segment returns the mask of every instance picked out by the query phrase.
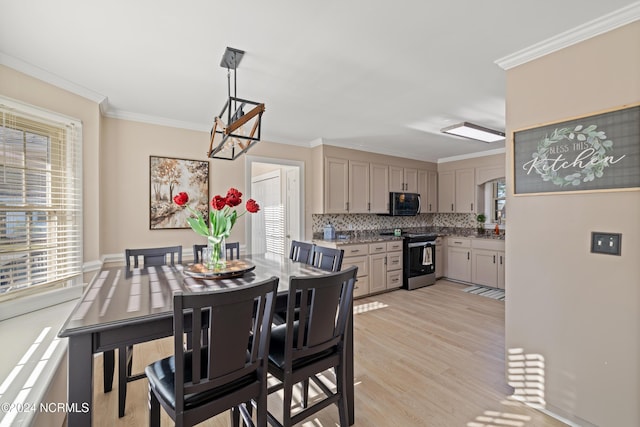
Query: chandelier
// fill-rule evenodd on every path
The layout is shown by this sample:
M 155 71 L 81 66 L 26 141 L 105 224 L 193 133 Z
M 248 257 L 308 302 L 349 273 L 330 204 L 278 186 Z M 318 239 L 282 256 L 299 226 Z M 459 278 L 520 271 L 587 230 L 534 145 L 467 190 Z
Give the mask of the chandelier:
M 227 47 L 223 56 L 220 66 L 227 69 L 228 98 L 219 115 L 215 117 L 210 136 L 210 141 L 208 157 L 227 160 L 234 160 L 260 141 L 262 115 L 265 110 L 265 104 L 237 97 L 237 68 L 245 52 L 241 50 Z M 233 70 L 233 97 L 231 93 L 231 70 Z

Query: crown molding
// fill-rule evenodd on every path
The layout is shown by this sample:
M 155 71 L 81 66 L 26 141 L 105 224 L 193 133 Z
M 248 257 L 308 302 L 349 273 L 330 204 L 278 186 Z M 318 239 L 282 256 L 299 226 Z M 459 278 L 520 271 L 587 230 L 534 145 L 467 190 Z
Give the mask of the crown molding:
M 437 159 L 437 164 L 444 163 L 481 157 L 484 157 L 494 155 L 507 153 L 505 148 L 498 148 L 500 149 L 495 149 L 467 154 L 449 157 Z
M 110 118 L 139 122 L 157 125 L 203 132 L 210 132 L 210 127 L 202 124 L 177 120 L 154 116 L 119 110 L 107 110 L 103 115 Z
M 623 8 L 593 20 L 526 48 L 501 58 L 493 62 L 503 69 L 507 70 L 578 43 L 628 24 L 640 19 L 640 2 L 635 2 Z
M 0 51 L 0 64 L 4 65 L 17 71 L 65 90 L 102 105 L 107 102 L 107 97 L 101 94 L 67 80 L 45 70 L 27 63 L 19 59 L 4 53 Z

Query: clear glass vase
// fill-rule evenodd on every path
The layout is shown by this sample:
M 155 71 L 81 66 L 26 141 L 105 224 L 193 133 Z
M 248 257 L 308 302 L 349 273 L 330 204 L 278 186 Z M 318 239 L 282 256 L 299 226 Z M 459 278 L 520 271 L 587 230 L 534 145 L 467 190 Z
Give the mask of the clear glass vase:
M 208 239 L 206 251 L 203 255 L 203 261 L 205 262 L 205 266 L 210 270 L 218 270 L 226 268 L 226 253 L 225 238 L 221 236 L 222 237 L 209 237 Z

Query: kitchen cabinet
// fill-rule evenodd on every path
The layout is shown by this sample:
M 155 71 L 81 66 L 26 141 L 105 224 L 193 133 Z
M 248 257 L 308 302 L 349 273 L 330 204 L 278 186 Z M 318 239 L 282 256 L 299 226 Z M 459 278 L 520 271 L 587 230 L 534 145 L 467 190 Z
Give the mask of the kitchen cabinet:
M 355 244 L 353 245 L 341 245 L 340 248 L 344 250 L 342 268 L 344 269 L 354 265 L 358 267 L 357 278 L 354 289 L 354 298 L 365 296 L 370 293 L 369 284 L 369 267 L 368 244 Z
M 367 162 L 348 160 L 348 202 L 347 209 L 349 213 L 369 213 L 370 205 L 370 164 Z
M 471 168 L 440 172 L 438 175 L 438 211 L 452 213 L 471 213 L 475 212 L 476 206 L 475 200 L 476 196 L 475 181 L 475 170 Z
M 387 264 L 386 262 L 387 272 L 386 289 L 391 289 L 400 288 L 403 283 L 403 245 L 402 241 L 394 241 L 392 242 L 387 242 Z
M 387 290 L 401 287 L 402 283 L 402 241 L 395 241 L 391 242 L 378 242 L 369 244 L 369 274 L 370 292 L 375 293 Z
M 438 212 L 449 213 L 455 212 L 455 171 L 445 171 L 438 174 Z
M 418 192 L 421 197 L 421 213 L 431 213 L 438 212 L 437 208 L 438 204 L 438 188 L 437 171 L 418 170 Z
M 476 206 L 475 170 L 471 167 L 466 169 L 460 169 L 455 171 L 455 211 L 459 213 L 474 213 Z
M 389 167 L 385 165 L 371 163 L 370 166 L 369 179 L 370 177 L 369 192 L 370 195 L 369 200 L 370 206 L 369 213 L 388 213 L 389 209 Z
M 449 279 L 467 282 L 471 282 L 472 276 L 471 261 L 471 243 L 470 239 L 449 237 L 447 240 L 447 276 Z
M 418 193 L 418 170 L 413 168 L 404 168 L 396 166 L 389 166 L 389 192 L 403 192 Z
M 445 240 L 443 237 L 437 237 L 435 245 L 436 256 L 435 261 L 436 259 L 435 266 L 435 271 L 436 279 L 443 277 L 446 275 L 444 267 L 445 265 L 444 253 L 445 254 L 444 244 Z
M 504 241 L 487 239 L 473 239 L 472 244 L 472 283 L 492 287 L 496 287 L 504 289 Z
M 324 213 L 348 213 L 349 193 L 349 161 L 345 159 L 326 157 L 324 167 Z

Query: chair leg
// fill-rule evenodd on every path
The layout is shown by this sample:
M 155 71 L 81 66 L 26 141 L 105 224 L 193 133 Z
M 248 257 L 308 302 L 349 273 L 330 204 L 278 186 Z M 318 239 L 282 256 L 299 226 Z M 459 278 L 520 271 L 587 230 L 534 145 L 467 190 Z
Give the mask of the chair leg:
M 151 388 L 149 385 L 148 402 L 149 400 L 149 427 L 160 427 L 160 405 L 158 400 Z
M 291 404 L 292 400 L 293 388 L 294 384 L 290 384 L 289 382 L 285 380 L 283 391 L 283 416 L 282 423 L 283 427 L 292 427 L 291 416 Z
M 128 366 L 128 348 L 125 346 L 118 348 L 118 405 L 119 417 L 123 417 L 125 412 L 125 408 L 127 387 L 127 372 L 130 372 L 130 366 Z
M 115 350 L 109 350 L 104 352 L 103 353 L 103 383 L 104 393 L 111 392 L 112 388 L 114 374 L 115 360 Z
M 309 383 L 309 379 L 307 377 L 302 383 L 302 408 L 307 408 L 308 406 Z
M 240 413 L 239 408 L 235 406 L 231 408 L 230 412 L 231 426 L 234 427 L 240 427 Z
M 348 425 L 347 414 L 348 412 L 346 394 L 347 396 L 347 390 L 345 378 L 346 378 L 346 371 L 343 360 L 336 368 L 335 372 L 336 374 L 336 382 L 337 388 L 336 392 L 340 394 L 339 399 L 337 403 L 339 414 L 340 423 L 340 427 L 347 427 Z
M 267 395 L 266 391 L 261 393 L 257 400 L 256 419 L 256 427 L 267 427 Z

